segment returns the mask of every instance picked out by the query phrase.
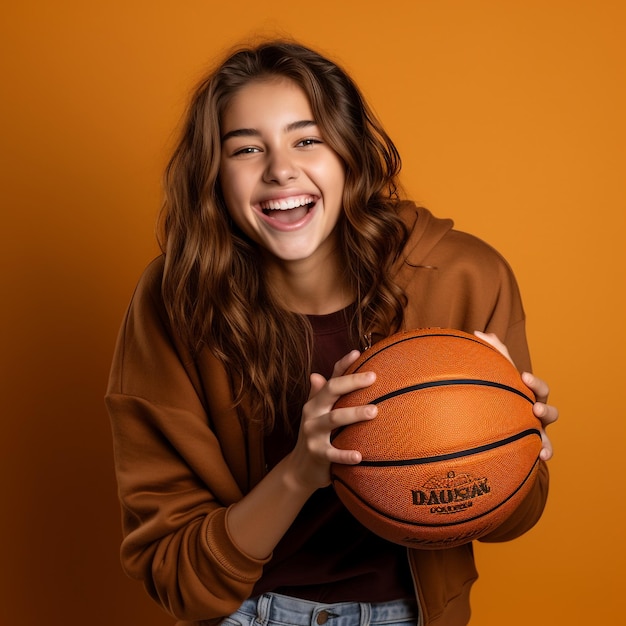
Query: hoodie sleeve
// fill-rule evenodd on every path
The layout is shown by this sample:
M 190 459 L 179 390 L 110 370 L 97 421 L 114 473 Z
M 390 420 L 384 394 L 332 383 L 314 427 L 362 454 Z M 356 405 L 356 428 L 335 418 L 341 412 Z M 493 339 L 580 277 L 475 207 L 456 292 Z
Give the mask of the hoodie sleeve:
M 144 274 L 132 299 L 118 338 L 106 398 L 112 427 L 115 467 L 122 510 L 123 540 L 121 550 L 122 565 L 128 575 L 142 580 L 149 594 L 177 619 L 193 621 L 213 620 L 230 614 L 249 596 L 265 562 L 250 557 L 238 549 L 227 531 L 226 518 L 229 506 L 241 498 L 242 493 L 226 461 L 219 441 L 212 429 L 212 416 L 206 408 L 212 400 L 203 398 L 203 387 L 192 363 L 172 338 L 160 297 L 160 263 L 154 263 Z M 232 414 L 233 429 L 239 428 L 237 417 Z

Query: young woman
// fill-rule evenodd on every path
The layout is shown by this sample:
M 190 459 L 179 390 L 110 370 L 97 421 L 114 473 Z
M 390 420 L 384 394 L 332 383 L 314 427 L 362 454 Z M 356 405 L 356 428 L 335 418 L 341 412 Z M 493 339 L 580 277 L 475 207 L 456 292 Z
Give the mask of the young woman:
M 466 624 L 469 618 L 469 588 L 476 577 L 471 544 L 438 551 L 405 550 L 368 532 L 342 507 L 329 484 L 330 463 L 358 464 L 359 450 L 343 451 L 332 447 L 329 435 L 335 427 L 377 418 L 374 405 L 332 410 L 340 395 L 372 384 L 374 373 L 343 374 L 369 344 L 399 329 L 438 326 L 479 332 L 513 359 L 539 400 L 533 410 L 546 426 L 557 418 L 556 409 L 547 404 L 547 384 L 531 375 L 522 308 L 516 282 L 506 262 L 489 246 L 398 196 L 396 179 L 401 163 L 395 148 L 347 75 L 338 66 L 305 47 L 290 43 L 271 42 L 232 54 L 195 90 L 178 145 L 167 168 L 162 226 L 162 255 L 147 268 L 133 297 L 119 337 L 106 398 L 112 421 L 124 533 L 121 558 L 128 574 L 143 581 L 149 593 L 182 624 L 246 623 L 317 624 Z M 511 518 L 484 540 L 510 540 L 532 527 L 542 513 L 547 493 L 550 443 L 544 432 L 541 468 L 535 487 Z

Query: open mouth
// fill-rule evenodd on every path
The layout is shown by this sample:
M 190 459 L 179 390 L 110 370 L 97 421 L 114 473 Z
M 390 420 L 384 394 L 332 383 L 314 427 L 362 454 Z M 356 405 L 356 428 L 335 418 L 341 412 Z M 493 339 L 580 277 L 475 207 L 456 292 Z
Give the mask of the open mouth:
M 271 199 L 260 203 L 259 207 L 265 216 L 284 223 L 294 223 L 304 218 L 315 205 L 317 201 L 317 197 L 307 195 L 276 199 Z

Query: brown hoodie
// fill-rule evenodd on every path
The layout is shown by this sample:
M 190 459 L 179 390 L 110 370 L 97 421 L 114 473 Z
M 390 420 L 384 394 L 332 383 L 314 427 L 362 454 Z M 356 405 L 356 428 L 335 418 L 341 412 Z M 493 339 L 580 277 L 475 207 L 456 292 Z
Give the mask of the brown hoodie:
M 247 424 L 232 406 L 227 374 L 207 349 L 193 360 L 171 328 L 161 296 L 163 256 L 149 266 L 139 282 L 122 325 L 114 357 L 106 400 L 111 419 L 124 537 L 121 550 L 123 568 L 132 577 L 141 579 L 152 597 L 179 620 L 179 626 L 208 626 L 233 613 L 249 595 L 269 559 L 257 560 L 239 550 L 228 534 L 225 521 L 228 509 L 264 477 L 263 438 L 257 426 Z M 453 230 L 451 221 L 438 219 L 426 210 L 405 201 L 401 210 L 411 234 L 396 276 L 408 296 L 404 328 L 436 327 L 493 332 L 506 344 L 519 370 L 531 370 L 525 335 L 524 314 L 516 282 L 508 265 L 496 251 L 475 237 Z M 408 550 L 420 611 L 420 622 L 424 625 L 460 626 L 469 622 L 469 590 L 476 577 L 471 543 L 451 550 Z M 530 529 L 540 517 L 547 497 L 548 473 L 542 462 L 535 487 L 513 515 L 484 541 L 506 541 Z

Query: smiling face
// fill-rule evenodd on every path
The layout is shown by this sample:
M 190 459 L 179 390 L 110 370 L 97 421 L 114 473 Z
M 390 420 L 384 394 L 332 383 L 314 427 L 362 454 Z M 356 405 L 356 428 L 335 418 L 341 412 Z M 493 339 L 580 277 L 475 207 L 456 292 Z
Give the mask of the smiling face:
M 233 220 L 246 235 L 265 249 L 280 263 L 316 262 L 335 254 L 334 230 L 342 210 L 342 200 L 345 177 L 344 165 L 336 153 L 325 141 L 315 120 L 306 93 L 292 81 L 280 77 L 250 82 L 232 97 L 221 120 L 222 152 L 220 167 L 220 183 L 226 205 Z

